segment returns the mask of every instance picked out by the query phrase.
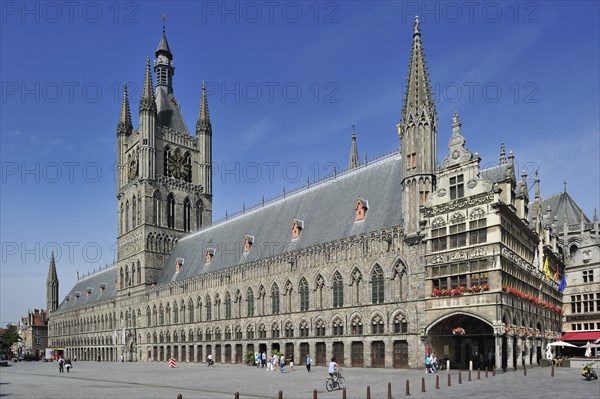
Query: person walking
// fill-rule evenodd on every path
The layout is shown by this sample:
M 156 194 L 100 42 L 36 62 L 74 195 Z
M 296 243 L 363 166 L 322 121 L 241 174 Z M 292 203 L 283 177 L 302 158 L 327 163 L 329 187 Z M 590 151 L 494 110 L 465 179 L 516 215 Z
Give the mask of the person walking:
M 307 354 L 306 361 L 306 368 L 309 373 L 311 372 L 312 359 L 311 358 L 309 354 Z
M 280 360 L 280 369 L 281 373 L 285 373 L 285 363 L 286 361 L 285 354 L 282 354 Z
M 59 373 L 63 373 L 64 371 L 64 360 L 61 356 L 58 361 Z
M 430 355 L 426 355 L 425 362 L 426 369 L 426 373 L 431 373 L 431 360 Z
M 69 373 L 71 368 L 72 368 L 72 363 L 70 358 L 67 358 L 65 361 L 65 367 L 68 373 Z
M 120 357 L 120 362 L 123 363 L 124 363 L 124 356 L 122 353 Z

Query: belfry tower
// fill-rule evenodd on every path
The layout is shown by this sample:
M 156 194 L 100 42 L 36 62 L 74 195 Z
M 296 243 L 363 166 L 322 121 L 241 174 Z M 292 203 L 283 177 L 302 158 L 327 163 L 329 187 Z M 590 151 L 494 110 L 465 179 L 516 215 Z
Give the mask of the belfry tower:
M 120 295 L 141 290 L 154 283 L 167 258 L 178 239 L 190 232 L 211 224 L 212 210 L 211 164 L 212 160 L 212 125 L 210 121 L 205 86 L 202 87 L 200 108 L 195 137 L 190 133 L 180 111 L 180 107 L 174 95 L 173 80 L 175 69 L 163 22 L 163 32 L 156 51 L 153 66 L 156 77 L 156 89 L 154 89 L 150 58 L 146 62 L 144 80 L 139 107 L 139 125 L 137 129 L 133 129 L 127 89 L 124 84 L 123 99 L 117 130 L 117 186 L 118 220 L 117 259 L 118 272 L 117 289 Z
M 415 17 L 413 39 L 408 76 L 401 120 L 397 127 L 400 140 L 402 163 L 402 208 L 404 229 L 408 240 L 416 242 L 420 240 L 421 233 L 420 218 L 420 208 L 425 202 L 429 194 L 433 192 L 436 184 L 435 177 L 437 166 L 437 114 L 429 80 L 421 38 L 419 19 Z

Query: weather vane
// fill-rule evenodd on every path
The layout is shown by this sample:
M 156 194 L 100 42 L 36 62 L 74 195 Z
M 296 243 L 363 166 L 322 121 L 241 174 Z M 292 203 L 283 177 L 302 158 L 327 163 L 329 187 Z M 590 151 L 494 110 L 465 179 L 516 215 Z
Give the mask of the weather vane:
M 165 33 L 165 22 L 167 17 L 165 16 L 167 15 L 162 15 L 163 25 L 163 33 Z

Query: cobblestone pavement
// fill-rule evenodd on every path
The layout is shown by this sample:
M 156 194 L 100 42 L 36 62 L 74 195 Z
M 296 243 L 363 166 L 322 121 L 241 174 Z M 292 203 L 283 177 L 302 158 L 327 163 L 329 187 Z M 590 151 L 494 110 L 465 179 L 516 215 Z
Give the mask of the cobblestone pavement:
M 204 364 L 190 363 L 177 364 L 176 368 L 170 369 L 166 363 L 131 363 L 85 362 L 77 361 L 70 373 L 59 373 L 57 363 L 23 362 L 0 368 L 0 398 L 157 398 L 176 399 L 179 393 L 183 399 L 198 398 L 235 398 L 235 392 L 239 392 L 239 399 L 277 398 L 281 390 L 283 399 L 343 398 L 343 391 L 326 392 L 327 367 L 314 367 L 310 374 L 303 367 L 287 368 L 286 373 L 272 372 L 248 366 L 224 364 L 208 367 Z M 588 382 L 583 379 L 578 368 L 556 368 L 552 378 L 550 368 L 535 367 L 527 370 L 526 376 L 522 369 L 494 375 L 481 371 L 479 380 L 476 371 L 472 372 L 470 382 L 466 371 L 460 371 L 463 383 L 459 385 L 459 370 L 441 371 L 436 374 L 427 374 L 422 370 L 374 369 L 368 368 L 346 368 L 343 372 L 347 385 L 346 395 L 348 399 L 367 399 L 367 387 L 370 387 L 371 398 L 388 398 L 388 383 L 391 383 L 392 396 L 396 399 L 406 397 L 406 381 L 409 380 L 410 398 L 442 398 L 447 399 L 471 397 L 486 398 L 545 398 L 591 399 L 600 397 L 600 380 Z M 439 389 L 434 388 L 439 376 Z M 448 373 L 452 385 L 448 387 Z M 426 392 L 422 392 L 423 380 Z

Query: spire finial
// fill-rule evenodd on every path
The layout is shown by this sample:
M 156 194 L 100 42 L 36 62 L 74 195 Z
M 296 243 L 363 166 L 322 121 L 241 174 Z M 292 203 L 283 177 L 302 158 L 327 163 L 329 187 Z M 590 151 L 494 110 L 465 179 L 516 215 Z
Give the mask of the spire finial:
M 166 15 L 162 15 L 162 22 L 163 34 L 165 34 L 166 26 L 165 28 L 166 18 L 167 18 Z
M 418 14 L 416 17 L 415 15 L 414 27 L 414 31 L 413 36 L 416 35 L 420 35 L 420 26 Z
M 505 147 L 504 143 L 501 143 L 500 156 L 500 162 L 499 160 L 500 165 L 505 164 L 506 162 L 506 156 Z
M 567 182 L 565 179 L 563 183 L 564 187 L 564 193 L 568 192 L 567 191 Z

